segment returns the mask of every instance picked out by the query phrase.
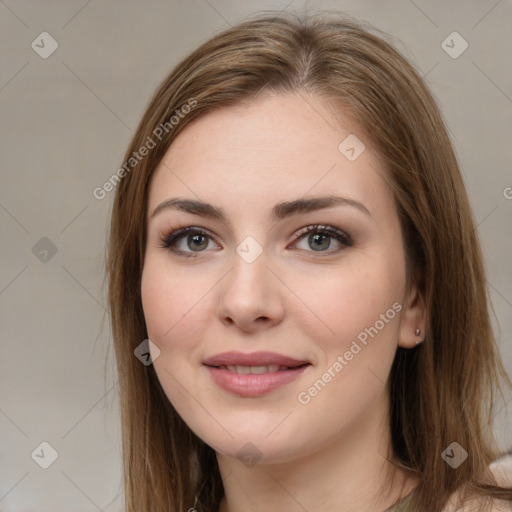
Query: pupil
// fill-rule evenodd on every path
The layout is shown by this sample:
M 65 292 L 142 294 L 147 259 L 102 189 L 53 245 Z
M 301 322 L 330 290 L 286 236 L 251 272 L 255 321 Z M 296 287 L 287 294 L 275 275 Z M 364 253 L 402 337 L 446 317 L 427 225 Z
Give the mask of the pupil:
M 203 249 L 207 247 L 208 243 L 205 236 L 201 234 L 197 234 L 193 235 L 189 235 L 188 240 L 188 244 L 187 244 L 190 249 L 194 250 L 198 249 L 199 250 Z
M 329 247 L 330 243 L 329 235 L 323 234 L 314 234 L 309 236 L 309 243 L 310 243 L 313 250 L 319 250 L 326 249 Z

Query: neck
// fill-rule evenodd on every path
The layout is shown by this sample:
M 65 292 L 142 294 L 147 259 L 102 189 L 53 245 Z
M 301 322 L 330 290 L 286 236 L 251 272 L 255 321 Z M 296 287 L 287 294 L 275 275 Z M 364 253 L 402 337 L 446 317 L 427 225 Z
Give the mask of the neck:
M 246 467 L 241 461 L 218 454 L 217 458 L 225 492 L 218 512 L 262 512 L 270 510 L 311 510 L 355 512 L 383 512 L 414 489 L 419 481 L 393 465 L 388 416 L 388 398 L 384 393 L 355 424 L 347 425 L 335 441 L 314 452 L 279 463 L 264 462 L 265 456 L 254 467 Z

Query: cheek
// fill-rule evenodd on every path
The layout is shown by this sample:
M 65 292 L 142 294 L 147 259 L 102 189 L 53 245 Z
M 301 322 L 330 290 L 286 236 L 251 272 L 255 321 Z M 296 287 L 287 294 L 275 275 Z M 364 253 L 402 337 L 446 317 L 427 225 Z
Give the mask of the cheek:
M 358 414 L 381 393 L 396 352 L 399 329 L 402 294 L 405 277 L 399 254 L 391 255 L 383 251 L 379 256 L 375 253 L 366 259 L 359 258 L 356 263 L 340 267 L 339 272 L 330 270 L 330 278 L 315 279 L 315 288 L 302 285 L 300 293 L 309 293 L 309 299 L 319 316 L 332 332 L 327 336 L 319 336 L 310 331 L 309 335 L 322 350 L 318 368 L 309 384 L 312 388 L 305 388 L 306 398 L 314 396 L 316 382 L 326 383 L 326 389 L 313 398 L 314 403 L 310 411 L 318 411 L 318 417 L 323 417 L 321 413 L 325 408 L 330 409 L 334 403 L 343 405 L 342 409 Z M 332 414 L 336 421 L 342 422 L 346 420 L 342 411 L 337 409 Z
M 217 281 L 212 273 L 207 271 L 203 273 L 186 268 L 181 269 L 175 265 L 171 266 L 165 257 L 161 258 L 157 256 L 146 259 L 141 282 L 141 291 L 143 310 L 149 338 L 159 347 L 163 356 L 171 354 L 175 355 L 181 352 L 188 360 L 194 360 L 194 351 L 201 339 L 201 335 L 211 318 L 212 311 L 211 298 L 211 293 Z M 178 359 L 168 358 L 168 363 L 178 362 Z
M 154 360 L 154 368 L 158 378 L 170 402 L 179 410 L 191 406 L 187 401 L 187 394 L 182 390 L 190 388 L 190 363 L 195 361 L 195 350 L 199 347 L 200 333 L 205 321 L 204 306 L 201 300 L 205 293 L 200 281 L 192 272 L 181 272 L 175 268 L 169 273 L 169 264 L 150 257 L 146 260 L 141 282 L 141 292 L 144 315 L 149 339 L 160 349 L 159 357 Z
M 361 332 L 378 322 L 377 327 L 381 327 L 381 314 L 388 320 L 392 317 L 385 325 L 386 336 L 391 336 L 398 331 L 397 312 L 391 306 L 401 300 L 405 281 L 403 265 L 398 255 L 391 257 L 383 254 L 378 258 L 375 254 L 370 258 L 354 258 L 354 263 L 350 262 L 343 266 L 321 270 L 297 280 L 296 294 L 306 304 L 317 319 L 316 325 L 323 328 L 323 336 L 318 340 L 328 348 L 335 344 L 335 349 L 348 344 Z M 391 308 L 390 314 L 385 314 Z
M 311 330 L 308 335 L 323 352 L 318 368 L 301 390 L 299 402 L 309 416 L 313 427 L 325 432 L 326 426 L 322 423 L 327 411 L 335 426 L 329 427 L 334 434 L 340 426 L 363 413 L 366 408 L 380 396 L 395 355 L 400 322 L 401 302 L 405 276 L 398 255 L 396 261 L 383 253 L 382 257 L 373 256 L 366 261 L 360 260 L 348 270 L 348 265 L 336 272 L 331 269 L 329 278 L 318 274 L 307 283 L 303 281 L 299 293 L 332 332 L 327 336 L 321 336 Z M 315 288 L 310 287 L 314 281 Z

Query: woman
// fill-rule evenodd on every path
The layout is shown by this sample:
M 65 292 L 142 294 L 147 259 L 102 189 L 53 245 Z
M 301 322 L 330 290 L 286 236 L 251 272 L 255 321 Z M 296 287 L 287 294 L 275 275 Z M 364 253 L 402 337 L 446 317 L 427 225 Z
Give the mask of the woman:
M 482 257 L 466 192 L 438 107 L 417 72 L 376 30 L 336 15 L 301 19 L 288 14 L 252 19 L 215 36 L 178 64 L 154 95 L 133 138 L 119 174 L 111 226 L 109 254 L 109 295 L 122 405 L 127 512 L 309 510 L 380 511 L 508 510 L 512 502 L 512 488 L 488 467 L 499 455 L 490 425 L 500 377 L 509 384 L 490 328 Z

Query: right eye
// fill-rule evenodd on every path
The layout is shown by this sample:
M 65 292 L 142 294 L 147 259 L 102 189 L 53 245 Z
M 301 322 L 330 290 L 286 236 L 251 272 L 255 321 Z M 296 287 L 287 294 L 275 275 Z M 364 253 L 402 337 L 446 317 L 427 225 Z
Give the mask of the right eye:
M 210 243 L 216 244 L 215 243 L 209 233 L 202 228 L 194 227 L 183 227 L 170 232 L 169 234 L 162 238 L 162 247 L 167 249 L 176 254 L 185 256 L 186 257 L 194 257 L 198 255 L 193 253 L 205 252 L 209 247 L 211 250 Z

